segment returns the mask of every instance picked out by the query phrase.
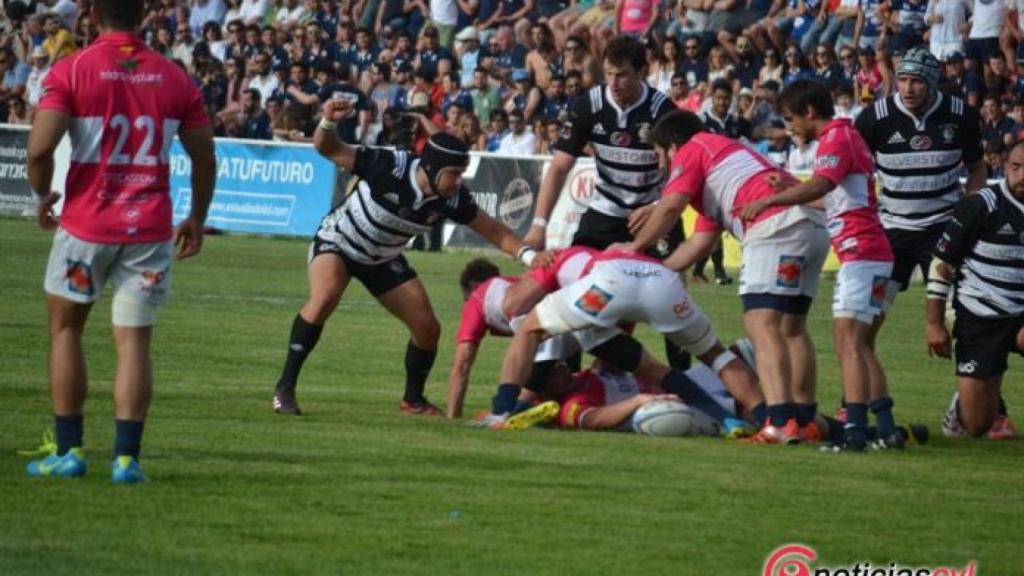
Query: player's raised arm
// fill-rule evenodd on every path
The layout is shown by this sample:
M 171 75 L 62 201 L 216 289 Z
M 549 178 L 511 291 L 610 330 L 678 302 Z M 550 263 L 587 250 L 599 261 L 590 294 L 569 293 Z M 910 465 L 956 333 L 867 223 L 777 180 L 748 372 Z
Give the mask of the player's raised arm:
M 322 111 L 323 118 L 314 133 L 313 142 L 317 151 L 340 167 L 352 171 L 355 164 L 356 148 L 341 141 L 337 133 L 337 123 L 353 111 L 351 103 L 343 100 L 329 99 L 323 104 Z

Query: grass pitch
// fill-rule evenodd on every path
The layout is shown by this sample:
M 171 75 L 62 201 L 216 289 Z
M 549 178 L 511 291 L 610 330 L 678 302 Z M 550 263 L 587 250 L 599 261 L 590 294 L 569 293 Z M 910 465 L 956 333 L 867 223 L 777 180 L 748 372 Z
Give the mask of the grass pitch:
M 798 541 L 817 550 L 820 566 L 870 561 L 874 566 L 962 566 L 977 559 L 979 575 L 1024 575 L 1020 538 L 1024 531 L 1024 443 L 941 439 L 937 425 L 953 388 L 952 365 L 928 358 L 923 345 L 923 291 L 919 286 L 901 297 L 880 340 L 880 356 L 890 378 L 898 420 L 928 423 L 933 441 L 900 454 L 825 455 L 807 447 L 759 447 L 712 439 L 657 439 L 624 434 L 539 431 L 496 433 L 470 429 L 456 422 L 402 416 L 396 411 L 403 384 L 404 330 L 354 282 L 303 371 L 298 397 L 307 414 L 295 419 L 271 412 L 271 390 L 281 368 L 290 322 L 306 294 L 304 241 L 210 236 L 200 257 L 176 266 L 173 302 L 162 311 L 155 338 L 156 395 L 144 439 L 143 464 L 152 482 L 132 487 L 110 485 L 112 345 L 109 334 L 109 294 L 94 307 L 86 342 L 92 390 L 86 408 L 86 444 L 92 471 L 81 481 L 49 481 L 27 478 L 17 449 L 32 448 L 51 422 L 46 374 L 47 336 L 41 284 L 50 237 L 28 221 L 0 220 L 0 345 L 4 366 L 0 392 L 0 574 L 409 574 L 760 574 L 765 557 L 777 546 Z M 445 329 L 441 352 L 427 388 L 430 399 L 443 403 L 459 308 L 457 273 L 471 254 L 411 254 Z M 831 412 L 839 395 L 838 373 L 830 342 L 828 282 L 812 311 L 812 330 L 819 353 L 819 391 L 823 411 Z M 692 291 L 726 340 L 741 334 L 736 288 L 699 285 Z M 484 408 L 494 390 L 504 342 L 490 337 L 483 346 L 467 400 L 468 413 Z M 1015 358 L 1004 389 L 1012 415 L 1024 423 L 1024 364 Z M 660 338 L 641 330 L 642 339 L 660 353 Z M 503 270 L 516 272 L 517 264 L 499 257 Z

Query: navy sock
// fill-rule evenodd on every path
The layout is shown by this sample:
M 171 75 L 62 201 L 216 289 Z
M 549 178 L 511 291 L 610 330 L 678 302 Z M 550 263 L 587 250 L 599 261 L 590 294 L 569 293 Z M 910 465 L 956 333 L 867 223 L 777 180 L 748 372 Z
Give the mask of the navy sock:
M 289 346 L 284 367 L 277 385 L 277 389 L 292 389 L 296 387 L 299 373 L 305 360 L 315 347 L 323 330 L 323 325 L 310 324 L 303 319 L 301 315 L 297 314 L 293 321 L 289 339 Z
M 780 404 L 768 405 L 767 410 L 768 422 L 773 426 L 784 426 L 791 416 L 790 415 L 790 408 L 791 404 L 787 403 Z
M 518 398 L 521 388 L 518 384 L 499 384 L 497 393 L 492 399 L 492 413 L 499 414 L 511 413 L 514 409 L 518 401 Z
M 1004 417 L 1008 417 L 1007 407 L 1004 399 L 1001 394 L 999 398 L 998 415 Z
M 868 405 L 861 403 L 850 403 L 846 403 L 847 419 L 844 429 L 844 441 L 849 444 L 861 446 L 866 445 L 867 423 L 867 415 Z
M 137 421 L 121 420 L 115 420 L 115 443 L 114 450 L 115 456 L 129 455 L 138 458 L 140 453 L 142 436 L 145 423 L 144 421 Z
M 830 442 L 838 444 L 842 442 L 844 437 L 844 423 L 831 417 L 822 415 L 828 426 L 828 437 Z
M 70 448 L 83 446 L 83 414 L 62 416 L 54 414 L 54 425 L 57 448 L 57 455 L 61 456 L 67 453 Z
M 763 402 L 751 408 L 751 412 L 755 420 L 755 423 L 759 426 L 763 425 L 766 421 L 768 417 L 767 405 Z
M 410 341 L 407 346 L 405 358 L 406 380 L 404 400 L 411 403 L 426 403 L 424 393 L 426 380 L 437 356 L 437 350 L 428 350 L 417 347 Z
M 673 342 L 665 337 L 664 342 L 665 351 L 667 360 L 670 367 L 681 370 L 687 370 L 691 368 L 692 362 L 691 355 L 680 348 Z
M 663 379 L 662 386 L 667 392 L 678 395 L 685 403 L 702 411 L 720 422 L 733 416 L 712 398 L 697 384 L 682 371 L 674 369 Z
M 796 403 L 796 411 L 798 423 L 801 427 L 805 426 L 814 421 L 814 418 L 817 413 L 817 402 L 813 403 Z
M 869 405 L 871 412 L 875 415 L 878 428 L 878 436 L 881 438 L 887 438 L 896 432 L 894 418 L 892 413 L 893 403 L 892 397 L 884 396 L 871 401 Z

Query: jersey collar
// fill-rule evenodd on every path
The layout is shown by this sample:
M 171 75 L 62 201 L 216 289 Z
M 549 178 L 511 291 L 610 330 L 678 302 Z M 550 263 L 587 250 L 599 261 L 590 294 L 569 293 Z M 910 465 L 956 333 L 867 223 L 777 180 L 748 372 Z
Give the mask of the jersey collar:
M 914 122 L 916 130 L 923 131 L 927 120 L 931 114 L 939 108 L 942 102 L 943 94 L 937 91 L 935 100 L 922 117 L 919 118 L 916 116 L 905 107 L 898 91 L 894 96 L 894 102 L 897 108 Z
M 619 128 L 626 128 L 628 125 L 627 119 L 630 112 L 639 107 L 647 100 L 648 92 L 648 88 L 646 82 L 641 82 L 641 90 L 639 98 L 625 110 L 621 109 L 617 103 L 613 98 L 609 87 L 606 84 L 604 90 L 605 97 L 608 102 L 617 112 L 617 124 Z
M 141 38 L 133 32 L 119 31 L 113 31 L 102 34 L 97 38 L 97 42 L 123 45 L 124 44 L 142 44 Z
M 1019 211 L 1024 212 L 1024 204 L 1019 200 L 1013 196 L 1009 189 L 1007 185 L 1007 179 L 1004 177 L 999 183 L 999 188 L 1001 192 L 1009 202 L 1016 206 Z

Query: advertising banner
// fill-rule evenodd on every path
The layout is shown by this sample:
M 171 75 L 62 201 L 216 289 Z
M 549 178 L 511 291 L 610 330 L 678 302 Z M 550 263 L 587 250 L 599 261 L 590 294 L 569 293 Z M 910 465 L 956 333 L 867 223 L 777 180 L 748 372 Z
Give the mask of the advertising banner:
M 0 126 L 0 215 L 26 216 L 35 214 L 36 200 L 27 178 L 26 164 L 28 132 L 27 127 Z
M 473 154 L 469 168 L 463 177 L 481 209 L 522 237 L 529 231 L 533 213 L 534 202 L 548 158 L 540 157 L 511 157 Z M 467 227 L 448 224 L 445 230 L 445 245 L 458 248 L 477 248 L 492 247 L 489 243 Z

